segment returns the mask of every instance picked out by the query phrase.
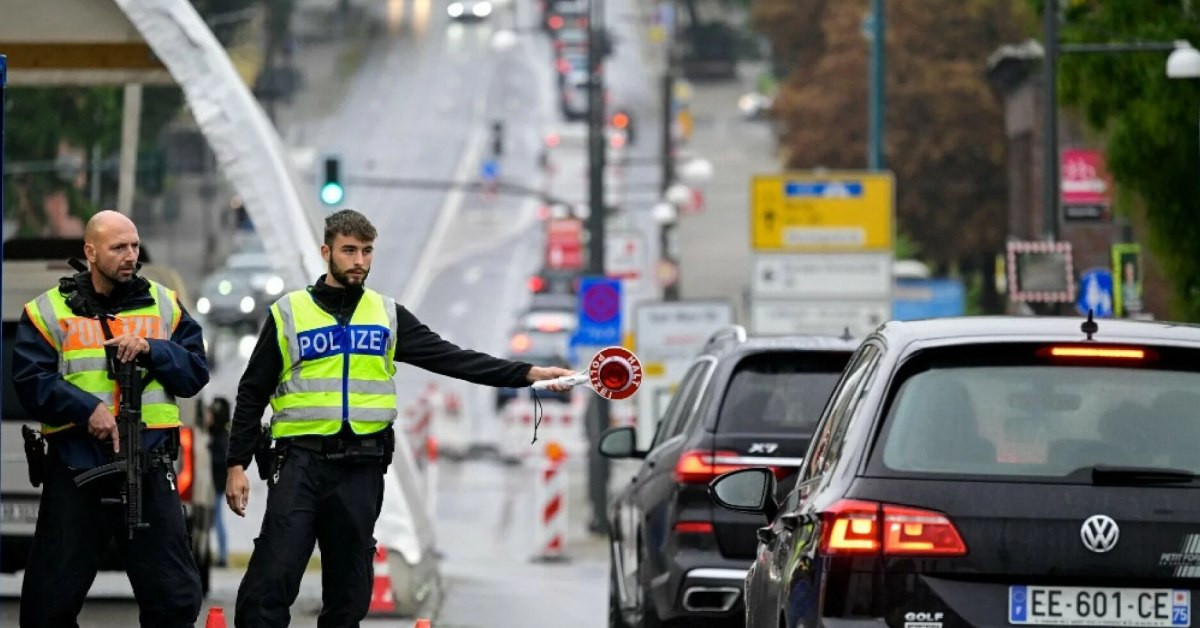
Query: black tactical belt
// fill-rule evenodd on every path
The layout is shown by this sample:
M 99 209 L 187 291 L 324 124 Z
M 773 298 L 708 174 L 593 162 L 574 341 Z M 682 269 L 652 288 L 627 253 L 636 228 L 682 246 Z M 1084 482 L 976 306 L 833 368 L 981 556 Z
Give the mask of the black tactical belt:
M 334 437 L 317 437 L 303 436 L 283 439 L 280 442 L 288 446 L 293 446 L 317 453 L 330 460 L 382 460 L 387 456 L 386 444 L 382 438 L 345 439 Z

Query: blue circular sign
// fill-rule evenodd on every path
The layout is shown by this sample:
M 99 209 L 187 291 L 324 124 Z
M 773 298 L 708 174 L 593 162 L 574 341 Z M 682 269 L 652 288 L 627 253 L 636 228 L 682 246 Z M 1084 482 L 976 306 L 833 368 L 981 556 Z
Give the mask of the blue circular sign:
M 620 297 L 616 290 L 608 283 L 597 283 L 590 285 L 583 296 L 582 305 L 584 315 L 589 319 L 597 323 L 605 323 L 614 319 L 620 312 Z

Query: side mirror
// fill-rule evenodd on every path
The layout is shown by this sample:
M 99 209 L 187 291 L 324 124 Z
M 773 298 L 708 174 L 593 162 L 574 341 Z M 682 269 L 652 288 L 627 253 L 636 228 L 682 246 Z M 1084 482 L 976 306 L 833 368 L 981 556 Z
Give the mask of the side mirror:
M 607 430 L 602 434 L 599 444 L 599 451 L 603 456 L 614 459 L 637 458 L 644 458 L 646 453 L 636 450 L 636 430 L 632 427 L 615 427 Z
M 709 495 L 713 502 L 726 509 L 741 512 L 765 514 L 768 519 L 773 519 L 778 510 L 778 505 L 775 500 L 776 480 L 773 471 L 764 467 L 756 467 L 729 472 L 721 475 L 709 483 Z

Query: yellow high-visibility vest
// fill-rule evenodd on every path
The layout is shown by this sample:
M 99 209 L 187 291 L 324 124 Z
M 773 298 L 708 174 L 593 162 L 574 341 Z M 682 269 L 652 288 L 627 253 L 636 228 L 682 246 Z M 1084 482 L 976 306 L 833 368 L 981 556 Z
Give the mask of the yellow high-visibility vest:
M 104 345 L 105 337 L 99 319 L 80 316 L 72 311 L 57 286 L 24 305 L 26 313 L 40 333 L 59 352 L 59 371 L 67 382 L 99 398 L 115 416 L 118 412 L 118 387 L 115 380 L 109 379 Z M 170 339 L 182 315 L 174 292 L 150 280 L 150 293 L 154 302 L 143 307 L 120 312 L 108 324 L 114 337 L 127 333 L 149 339 Z M 151 429 L 175 428 L 181 424 L 179 409 L 174 397 L 165 391 L 161 383 L 153 379 L 145 387 L 142 397 L 141 419 Z M 50 434 L 70 428 L 73 423 L 57 426 L 42 423 L 42 433 Z M 139 377 L 143 377 L 146 370 L 138 368 Z
M 394 381 L 397 326 L 395 301 L 367 288 L 347 325 L 340 325 L 334 316 L 320 308 L 305 289 L 283 295 L 270 309 L 277 331 L 284 366 L 271 401 L 273 413 L 271 431 L 274 438 L 336 434 L 347 421 L 355 434 L 365 435 L 388 429 L 397 416 L 397 399 Z

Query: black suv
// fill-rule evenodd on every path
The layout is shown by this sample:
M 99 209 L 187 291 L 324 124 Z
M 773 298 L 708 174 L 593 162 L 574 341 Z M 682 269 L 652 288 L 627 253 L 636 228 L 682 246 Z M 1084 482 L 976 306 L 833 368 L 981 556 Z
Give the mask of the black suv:
M 747 625 L 756 628 L 807 626 L 989 626 L 1022 625 L 1189 626 L 1200 578 L 1200 328 L 1185 325 L 1115 321 L 1089 322 L 1067 319 L 981 317 L 888 323 L 867 338 L 852 360 L 824 412 L 796 488 L 776 505 L 773 474 L 764 468 L 736 471 L 713 482 L 712 495 L 723 505 L 767 514 L 772 522 L 761 531 L 757 557 L 745 581 Z
M 633 481 L 610 503 L 608 516 L 612 544 L 609 623 L 613 626 L 657 626 L 677 620 L 700 620 L 706 625 L 742 625 L 741 587 L 756 547 L 755 530 L 762 525 L 761 517 L 715 508 L 707 495 L 707 483 L 728 470 L 766 464 L 785 485 L 795 476 L 822 409 L 857 343 L 845 338 L 806 336 L 747 339 L 744 329 L 736 326 L 716 334 L 693 362 L 659 422 L 649 452 L 635 451 L 635 431 L 628 427 L 611 428 L 600 440 L 601 453 L 613 458 L 645 458 Z

